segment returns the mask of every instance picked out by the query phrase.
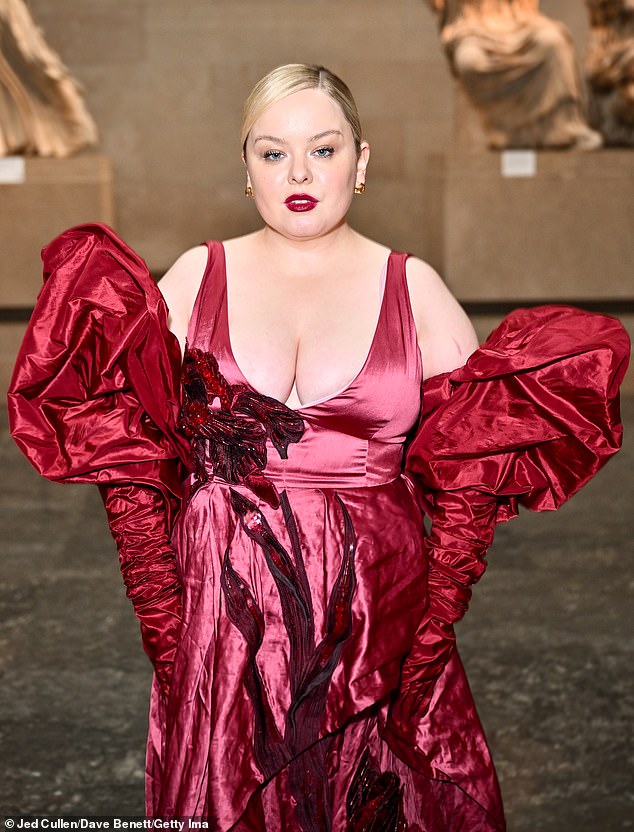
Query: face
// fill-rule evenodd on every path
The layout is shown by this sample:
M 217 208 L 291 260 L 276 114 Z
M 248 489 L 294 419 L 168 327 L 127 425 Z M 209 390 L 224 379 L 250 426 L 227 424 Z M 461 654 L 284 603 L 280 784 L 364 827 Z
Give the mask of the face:
M 369 146 L 364 142 L 358 157 L 351 128 L 338 104 L 327 94 L 318 89 L 307 89 L 289 95 L 268 107 L 254 124 L 247 139 L 246 149 L 247 182 L 252 188 L 257 209 L 268 226 L 286 237 L 294 239 L 314 239 L 325 235 L 343 224 L 354 193 L 354 187 L 365 180 L 365 170 L 369 156 Z

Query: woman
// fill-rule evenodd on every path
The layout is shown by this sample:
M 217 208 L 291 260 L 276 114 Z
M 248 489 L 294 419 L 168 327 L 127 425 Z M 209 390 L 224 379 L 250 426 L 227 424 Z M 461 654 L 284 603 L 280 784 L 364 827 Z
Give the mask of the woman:
M 591 476 L 620 443 L 616 389 L 624 369 L 628 341 L 617 321 L 561 307 L 511 315 L 480 351 L 465 315 L 428 265 L 361 237 L 345 223 L 353 193 L 363 193 L 369 153 L 348 88 L 325 68 L 289 64 L 262 78 L 246 103 L 242 139 L 249 195 L 265 224 L 256 234 L 191 249 L 177 261 L 156 290 L 139 258 L 107 228 L 92 226 L 68 231 L 44 251 L 46 282 L 18 361 L 10 399 L 13 436 L 38 469 L 55 480 L 99 481 L 128 587 L 155 670 L 148 749 L 147 810 L 150 815 L 202 817 L 215 830 L 500 830 L 505 825 L 494 770 L 455 647 L 453 624 L 466 610 L 470 584 L 481 575 L 494 523 L 513 516 L 518 500 L 533 508 L 555 508 Z M 420 505 L 432 516 L 432 532 L 425 536 Z M 178 505 L 183 468 L 188 476 L 182 506 Z

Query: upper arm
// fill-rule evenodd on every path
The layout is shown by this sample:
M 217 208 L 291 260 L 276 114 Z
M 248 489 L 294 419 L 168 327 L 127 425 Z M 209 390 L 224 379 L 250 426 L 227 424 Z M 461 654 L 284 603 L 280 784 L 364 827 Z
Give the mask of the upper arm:
M 463 365 L 474 350 L 479 346 L 475 331 L 465 312 L 453 296 L 440 276 L 427 264 L 416 258 L 408 258 L 406 268 L 411 305 L 416 325 L 419 345 L 423 358 L 423 372 L 425 378 L 453 370 Z
M 168 326 L 180 342 L 182 350 L 184 350 L 188 327 L 194 303 L 206 268 L 208 256 L 208 250 L 206 246 L 202 245 L 190 249 L 181 255 L 159 281 L 158 286 L 165 300 L 169 311 Z

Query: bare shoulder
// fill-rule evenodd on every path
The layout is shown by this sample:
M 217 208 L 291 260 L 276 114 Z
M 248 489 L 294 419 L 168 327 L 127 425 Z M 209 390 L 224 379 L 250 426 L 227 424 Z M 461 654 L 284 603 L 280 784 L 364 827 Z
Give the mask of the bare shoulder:
M 206 245 L 200 245 L 183 252 L 159 281 L 158 286 L 165 297 L 179 298 L 181 294 L 191 293 L 193 288 L 195 296 L 203 276 L 208 256 L 208 251 Z
M 204 245 L 199 245 L 184 252 L 175 262 L 158 282 L 158 286 L 166 302 L 169 312 L 168 324 L 183 346 L 185 339 L 189 320 L 208 260 L 208 248 Z
M 360 234 L 359 232 L 353 231 L 353 239 L 357 252 L 357 256 L 364 259 L 369 262 L 381 263 L 385 263 L 391 251 L 389 247 L 377 241 Z
M 440 276 L 430 265 L 415 257 L 409 257 L 406 264 L 406 271 L 411 304 L 417 330 L 419 343 L 423 357 L 424 375 L 428 377 L 452 370 L 463 365 L 469 356 L 477 348 L 478 343 L 475 331 L 469 319 Z
M 226 239 L 222 243 L 223 247 L 228 248 L 247 246 L 252 243 L 257 242 L 263 235 L 263 229 L 258 229 L 258 230 Z

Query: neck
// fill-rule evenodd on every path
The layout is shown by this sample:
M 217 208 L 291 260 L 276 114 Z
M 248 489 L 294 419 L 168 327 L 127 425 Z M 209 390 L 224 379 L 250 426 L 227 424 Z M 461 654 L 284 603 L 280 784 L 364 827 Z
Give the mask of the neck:
M 259 233 L 261 244 L 271 256 L 278 258 L 301 258 L 305 261 L 316 259 L 324 260 L 352 244 L 357 235 L 346 222 L 343 222 L 327 233 L 314 238 L 300 238 L 286 237 L 269 226 L 265 226 Z

